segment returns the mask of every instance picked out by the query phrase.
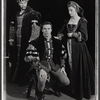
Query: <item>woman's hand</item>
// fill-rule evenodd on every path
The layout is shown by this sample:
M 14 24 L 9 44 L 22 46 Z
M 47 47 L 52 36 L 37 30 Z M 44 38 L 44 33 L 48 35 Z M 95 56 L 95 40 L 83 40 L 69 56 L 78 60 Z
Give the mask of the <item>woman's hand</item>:
M 62 37 L 65 35 L 61 34 L 58 34 L 57 36 L 59 40 L 62 40 Z
M 72 37 L 73 35 L 73 33 L 68 33 L 67 35 L 68 37 Z
M 73 37 L 78 38 L 79 36 L 79 34 L 77 33 L 73 33 Z

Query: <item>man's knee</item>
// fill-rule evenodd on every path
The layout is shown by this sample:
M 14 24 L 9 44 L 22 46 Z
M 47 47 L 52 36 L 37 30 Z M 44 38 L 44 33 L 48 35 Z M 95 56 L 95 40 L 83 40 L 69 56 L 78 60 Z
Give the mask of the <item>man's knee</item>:
M 66 85 L 66 86 L 70 84 L 70 81 L 68 77 L 64 80 L 63 84 Z
M 46 82 L 46 78 L 42 77 L 38 77 L 38 81 L 40 84 L 44 84 Z
M 66 76 L 67 77 L 62 77 L 62 79 L 60 81 L 62 85 L 66 86 L 70 84 L 70 81 L 68 77 Z
M 42 77 L 39 77 L 38 80 L 38 88 L 41 93 L 43 91 L 45 87 L 46 79 Z
M 44 84 L 45 83 L 47 79 L 47 75 L 46 71 L 43 70 L 39 70 L 41 71 L 37 73 L 38 82 L 41 84 Z

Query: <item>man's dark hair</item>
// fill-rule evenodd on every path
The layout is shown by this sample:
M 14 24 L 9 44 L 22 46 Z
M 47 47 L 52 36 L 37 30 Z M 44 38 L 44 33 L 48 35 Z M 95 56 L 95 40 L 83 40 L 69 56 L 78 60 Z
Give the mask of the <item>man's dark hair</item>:
M 44 22 L 42 25 L 42 29 L 44 25 L 51 25 L 51 29 L 52 27 L 52 23 L 50 22 Z

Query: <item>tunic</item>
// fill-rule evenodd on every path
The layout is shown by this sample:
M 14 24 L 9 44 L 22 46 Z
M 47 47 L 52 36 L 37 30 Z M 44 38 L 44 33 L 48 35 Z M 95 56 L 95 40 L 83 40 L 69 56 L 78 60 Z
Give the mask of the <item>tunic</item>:
M 17 54 L 18 58 L 17 56 L 18 60 L 17 58 L 17 64 L 19 61 L 19 55 L 20 57 L 19 53 L 20 55 L 21 42 L 21 33 L 22 23 L 24 15 L 25 14 L 17 16 L 17 28 L 16 32 L 17 36 L 17 47 L 18 49 Z

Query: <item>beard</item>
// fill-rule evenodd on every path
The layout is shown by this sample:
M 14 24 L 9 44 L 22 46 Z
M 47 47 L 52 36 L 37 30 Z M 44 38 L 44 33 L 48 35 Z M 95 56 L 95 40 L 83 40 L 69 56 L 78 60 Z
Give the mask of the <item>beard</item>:
M 28 7 L 24 6 L 20 8 L 22 9 L 20 10 L 24 10 Z

